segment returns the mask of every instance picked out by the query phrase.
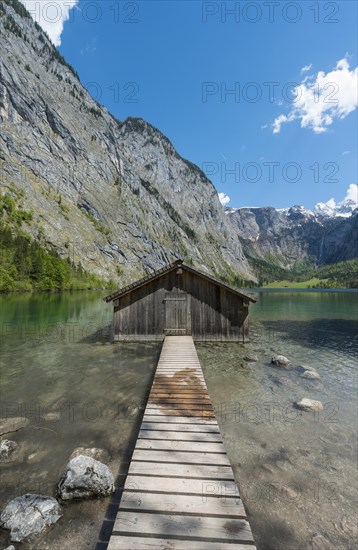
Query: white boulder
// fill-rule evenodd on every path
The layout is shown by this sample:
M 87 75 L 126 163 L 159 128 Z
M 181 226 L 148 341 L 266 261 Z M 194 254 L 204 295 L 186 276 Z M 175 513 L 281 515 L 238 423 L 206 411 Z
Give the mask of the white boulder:
M 106 465 L 88 456 L 78 455 L 70 460 L 65 469 L 58 484 L 58 492 L 60 497 L 64 500 L 81 499 L 106 496 L 114 492 L 114 476 Z
M 10 501 L 3 510 L 0 516 L 0 526 L 6 529 L 10 530 L 10 541 L 17 542 L 29 541 L 41 533 L 48 526 L 57 522 L 61 516 L 59 504 L 55 498 L 36 494 L 26 494 Z

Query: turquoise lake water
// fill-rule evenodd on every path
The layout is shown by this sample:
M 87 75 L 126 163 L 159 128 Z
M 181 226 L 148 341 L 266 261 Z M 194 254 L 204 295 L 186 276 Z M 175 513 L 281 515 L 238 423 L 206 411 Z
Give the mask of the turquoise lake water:
M 252 294 L 259 300 L 250 309 L 251 343 L 244 346 L 237 344 L 199 344 L 197 348 L 228 452 L 250 520 L 258 550 L 353 549 L 357 527 L 354 513 L 357 502 L 356 434 L 357 404 L 357 292 L 284 292 L 266 291 Z M 0 296 L 1 328 L 1 423 L 5 432 L 10 418 L 26 418 L 26 425 L 20 425 L 20 430 L 1 436 L 17 441 L 19 447 L 13 462 L 2 465 L 0 508 L 12 498 L 28 491 L 54 495 L 57 481 L 75 447 L 96 447 L 101 449 L 113 473 L 125 472 L 149 391 L 160 349 L 158 344 L 110 344 L 111 305 L 103 303 L 103 292 L 73 292 L 75 293 Z M 108 504 L 106 500 L 70 504 L 64 508 L 63 518 L 38 541 L 22 548 L 55 549 L 94 548 Z M 319 399 L 325 407 L 320 415 L 299 412 L 292 404 L 303 397 Z M 314 381 L 301 378 L 298 366 L 303 364 L 315 367 L 322 378 Z M 285 354 L 292 362 L 291 368 L 283 370 L 270 364 L 272 354 Z M 7 546 L 7 532 L 0 530 L 0 546 Z M 256 355 L 256 363 L 245 360 L 247 355 Z

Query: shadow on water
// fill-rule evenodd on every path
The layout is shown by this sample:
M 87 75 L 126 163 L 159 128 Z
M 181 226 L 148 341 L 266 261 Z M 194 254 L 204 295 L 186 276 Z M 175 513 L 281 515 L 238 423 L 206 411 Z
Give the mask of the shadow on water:
M 111 323 L 99 328 L 93 332 L 85 336 L 77 342 L 80 344 L 87 344 L 100 343 L 102 344 L 113 343 L 113 327 L 112 323 Z

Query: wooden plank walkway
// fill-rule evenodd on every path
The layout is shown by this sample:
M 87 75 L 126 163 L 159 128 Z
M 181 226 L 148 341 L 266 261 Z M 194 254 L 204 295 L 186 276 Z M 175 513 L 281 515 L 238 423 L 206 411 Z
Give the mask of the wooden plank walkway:
M 231 466 L 225 451 L 193 340 L 191 336 L 169 336 L 165 339 L 135 448 L 109 545 L 107 550 L 255 550 L 252 534 L 234 478 Z

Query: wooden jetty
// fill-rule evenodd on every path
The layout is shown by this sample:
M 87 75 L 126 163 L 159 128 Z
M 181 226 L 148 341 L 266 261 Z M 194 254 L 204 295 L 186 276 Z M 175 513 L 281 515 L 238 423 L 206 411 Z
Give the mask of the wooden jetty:
M 193 340 L 191 336 L 167 336 L 164 341 L 154 380 L 131 462 L 108 550 L 255 550 L 253 537 L 222 440 Z

